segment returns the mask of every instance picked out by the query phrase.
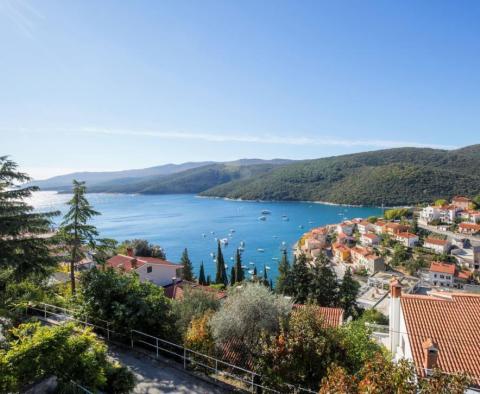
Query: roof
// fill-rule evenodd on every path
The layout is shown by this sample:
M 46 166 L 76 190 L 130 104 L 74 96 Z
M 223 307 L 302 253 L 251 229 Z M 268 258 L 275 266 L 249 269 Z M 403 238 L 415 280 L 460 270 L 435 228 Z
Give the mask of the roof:
M 454 201 L 461 202 L 465 202 L 470 203 L 472 200 L 466 197 L 462 196 L 456 196 L 451 200 Z
M 365 237 L 370 239 L 372 240 L 380 238 L 375 234 L 369 233 L 365 233 L 367 234 L 363 234 L 362 237 Z
M 351 248 L 351 252 L 360 254 L 364 256 L 365 256 L 371 253 L 368 249 L 363 247 L 358 246 L 354 246 L 356 247 Z
M 466 223 L 463 222 L 458 225 L 460 229 L 461 228 L 474 230 L 479 231 L 480 231 L 480 224 Z
M 324 326 L 333 328 L 338 327 L 343 324 L 343 317 L 344 311 L 342 308 L 326 307 L 322 307 L 314 305 L 313 308 L 323 317 L 324 321 Z M 294 308 L 299 309 L 306 307 L 302 304 L 294 304 Z
M 424 243 L 427 244 L 427 243 L 430 244 L 441 245 L 443 246 L 448 244 L 448 240 L 446 240 L 435 238 L 427 238 Z
M 312 233 L 317 234 L 321 234 L 323 235 L 328 233 L 328 229 L 325 227 L 317 227 L 319 228 L 315 228 L 311 230 Z
M 432 262 L 430 267 L 430 271 L 443 273 L 453 275 L 455 274 L 456 266 L 455 264 L 440 262 Z
M 151 257 L 146 257 L 134 256 L 132 257 L 120 254 L 107 260 L 106 265 L 115 269 L 120 268 L 128 272 L 136 269 L 146 264 L 160 265 L 167 266 L 175 266 L 181 269 L 182 265 L 176 264 L 169 261 L 157 258 Z
M 438 366 L 442 371 L 451 373 L 464 372 L 471 375 L 475 385 L 480 385 L 480 353 L 477 348 L 480 341 L 480 295 L 464 293 L 451 293 L 441 295 L 433 293 L 433 296 L 411 295 L 401 295 L 401 305 L 412 350 L 414 363 L 420 376 L 426 376 L 423 367 L 423 352 L 422 343 L 429 338 L 438 346 Z
M 415 234 L 407 232 L 401 232 L 396 234 L 397 237 L 412 239 L 410 238 L 417 238 L 419 237 Z

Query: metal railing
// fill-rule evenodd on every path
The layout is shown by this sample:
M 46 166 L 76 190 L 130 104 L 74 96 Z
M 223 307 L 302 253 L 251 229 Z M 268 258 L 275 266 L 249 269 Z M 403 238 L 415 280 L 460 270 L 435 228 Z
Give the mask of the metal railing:
M 182 362 L 184 369 L 201 367 L 206 371 L 206 375 L 219 381 L 221 376 L 234 380 L 241 384 L 243 389 L 254 393 L 258 391 L 281 394 L 285 392 L 268 387 L 261 384 L 261 376 L 255 372 L 180 345 L 151 335 L 137 330 L 130 330 L 130 345 L 131 349 L 139 348 L 151 350 L 158 360 L 161 353 Z M 127 334 L 117 332 L 110 328 L 112 324 L 106 320 L 94 319 L 84 316 L 84 320 L 74 317 L 80 312 L 42 302 L 37 304 L 28 304 L 25 313 L 40 317 L 52 324 L 59 325 L 71 321 L 91 328 L 108 341 L 121 338 L 124 343 L 128 338 Z M 315 394 L 317 392 L 290 384 L 285 384 L 290 393 L 298 394 L 302 393 Z M 71 382 L 87 393 L 91 394 L 88 390 L 74 382 Z M 105 327 L 93 322 L 105 324 Z

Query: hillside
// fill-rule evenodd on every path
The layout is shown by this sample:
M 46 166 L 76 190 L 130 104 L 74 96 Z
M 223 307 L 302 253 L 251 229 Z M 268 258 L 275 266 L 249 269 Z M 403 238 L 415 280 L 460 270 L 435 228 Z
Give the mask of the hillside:
M 207 165 L 214 162 L 188 162 L 180 164 L 169 164 L 141 169 L 136 169 L 120 171 L 90 172 L 78 172 L 57 176 L 44 180 L 35 180 L 25 185 L 28 186 L 37 186 L 44 190 L 70 191 L 73 180 L 85 181 L 89 187 L 100 183 L 118 181 L 120 183 L 125 183 L 129 180 L 146 177 L 168 175 L 187 170 Z
M 246 179 L 261 175 L 270 171 L 281 164 L 283 162 L 267 162 L 263 164 L 251 164 L 259 161 L 243 161 L 227 163 L 216 163 L 164 176 L 146 177 L 134 180 L 128 179 L 117 180 L 92 186 L 88 191 L 93 192 L 126 193 L 158 194 L 199 193 L 206 190 L 221 184 L 237 180 Z
M 473 195 L 480 193 L 480 145 L 476 145 L 452 151 L 420 148 L 399 148 L 332 157 L 293 163 L 257 177 L 229 182 L 202 192 L 201 195 L 234 198 L 268 200 L 297 200 L 324 201 L 347 204 L 370 205 L 402 205 L 430 201 L 442 197 L 451 197 L 456 194 Z

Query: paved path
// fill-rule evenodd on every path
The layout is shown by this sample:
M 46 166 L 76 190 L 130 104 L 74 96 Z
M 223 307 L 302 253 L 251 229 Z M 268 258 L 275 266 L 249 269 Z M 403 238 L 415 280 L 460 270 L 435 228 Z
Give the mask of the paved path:
M 118 360 L 124 365 L 128 366 L 135 375 L 137 379 L 137 385 L 133 393 L 144 394 L 175 393 L 188 394 L 205 394 L 209 393 L 222 394 L 228 392 L 215 385 L 206 382 L 170 365 L 166 362 L 156 361 L 150 358 L 135 353 L 127 352 L 117 347 L 111 347 L 109 352 L 112 357 Z

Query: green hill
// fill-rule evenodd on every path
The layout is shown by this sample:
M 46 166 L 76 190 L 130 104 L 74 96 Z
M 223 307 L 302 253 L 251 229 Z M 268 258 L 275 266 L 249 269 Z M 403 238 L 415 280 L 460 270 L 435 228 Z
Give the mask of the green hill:
M 297 162 L 275 169 L 258 177 L 231 181 L 202 192 L 201 195 L 260 200 L 295 200 L 324 201 L 347 204 L 372 205 L 399 205 L 425 202 L 444 197 L 449 198 L 456 194 L 473 195 L 480 193 L 480 145 L 476 145 L 452 151 L 420 148 L 399 148 L 347 155 Z
M 164 176 L 146 177 L 134 180 L 128 179 L 115 180 L 111 182 L 99 184 L 89 188 L 89 192 L 131 193 L 154 194 L 197 193 L 201 192 L 221 184 L 237 180 L 245 179 L 259 176 L 270 171 L 274 168 L 284 163 L 283 161 L 267 162 L 260 164 L 249 164 L 252 163 L 259 163 L 259 161 L 242 160 L 241 161 L 226 163 L 216 163 Z

